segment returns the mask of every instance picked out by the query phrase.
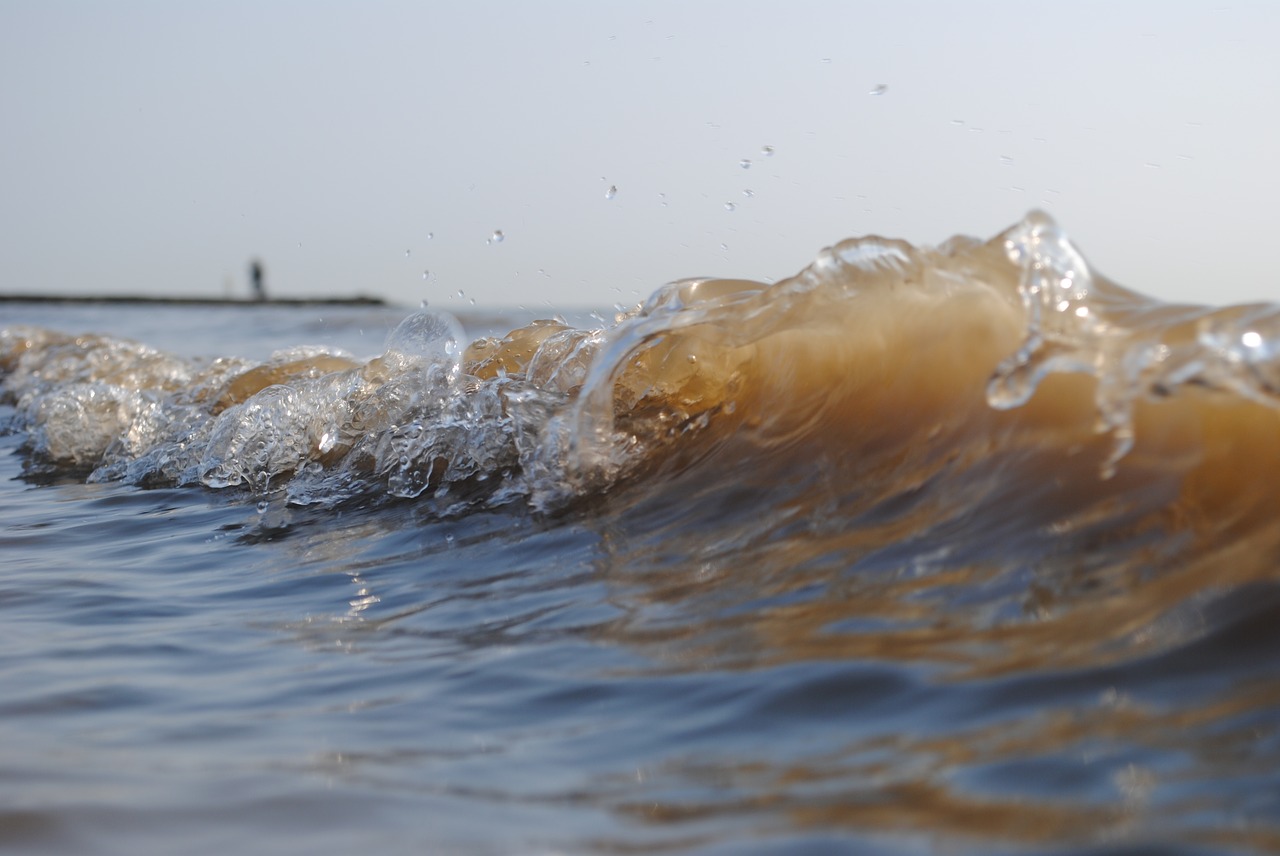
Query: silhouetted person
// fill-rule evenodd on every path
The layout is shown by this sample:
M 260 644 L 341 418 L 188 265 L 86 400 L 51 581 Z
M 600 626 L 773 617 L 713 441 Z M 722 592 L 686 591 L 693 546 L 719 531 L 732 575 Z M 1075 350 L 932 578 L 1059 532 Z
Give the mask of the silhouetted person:
M 267 298 L 264 279 L 264 270 L 260 261 L 254 259 L 250 265 L 250 278 L 255 299 L 259 301 L 265 301 Z

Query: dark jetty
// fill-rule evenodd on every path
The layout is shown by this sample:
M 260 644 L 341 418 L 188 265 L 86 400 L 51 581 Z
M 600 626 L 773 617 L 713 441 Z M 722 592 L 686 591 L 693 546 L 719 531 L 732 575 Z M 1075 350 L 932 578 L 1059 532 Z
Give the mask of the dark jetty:
M 127 295 L 106 295 L 90 296 L 23 294 L 0 294 L 0 303 L 65 303 L 88 304 L 133 304 L 215 306 L 298 306 L 321 305 L 376 306 L 388 305 L 382 298 L 366 296 L 319 298 L 282 298 L 248 299 L 205 297 L 170 297 Z

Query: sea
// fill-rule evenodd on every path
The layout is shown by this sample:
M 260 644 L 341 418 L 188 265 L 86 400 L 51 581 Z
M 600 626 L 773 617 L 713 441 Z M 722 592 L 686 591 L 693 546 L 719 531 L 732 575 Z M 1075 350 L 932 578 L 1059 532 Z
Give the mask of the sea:
M 777 283 L 692 278 L 660 286 L 642 304 L 601 313 L 479 312 L 472 307 L 208 306 L 6 303 L 0 306 L 0 852 L 27 854 L 828 854 L 1247 854 L 1280 853 L 1280 306 L 1168 305 L 1108 281 L 1050 217 L 1034 212 L 1001 234 L 922 247 L 875 235 L 846 239 Z

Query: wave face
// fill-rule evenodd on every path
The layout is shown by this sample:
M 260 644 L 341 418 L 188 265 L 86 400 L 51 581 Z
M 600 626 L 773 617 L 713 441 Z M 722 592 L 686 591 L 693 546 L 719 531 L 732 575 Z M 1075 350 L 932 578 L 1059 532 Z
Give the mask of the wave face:
M 1044 476 L 1036 468 L 1069 458 L 1074 489 L 1115 497 L 1134 479 L 1145 483 L 1231 463 L 1215 459 L 1213 441 L 1268 423 L 1280 397 L 1280 309 L 1270 304 L 1217 309 L 1163 304 L 1122 289 L 1091 271 L 1079 252 L 1045 215 L 1035 215 L 986 243 L 958 237 L 933 250 L 875 237 L 849 240 L 826 250 L 801 274 L 773 285 L 743 280 L 691 279 L 670 284 L 606 329 L 577 329 L 548 320 L 468 344 L 456 318 L 425 309 L 404 319 L 374 360 L 313 346 L 278 350 L 267 361 L 185 359 L 107 335 L 71 335 L 23 327 L 0 330 L 3 395 L 18 411 L 11 428 L 29 433 L 32 469 L 84 471 L 90 481 L 244 487 L 260 494 L 283 490 L 292 503 L 330 505 L 382 496 L 433 499 L 450 511 L 522 500 L 548 511 L 660 472 L 669 477 L 713 453 L 726 476 L 743 467 L 776 466 L 794 474 L 818 459 L 866 485 L 865 472 L 891 463 L 896 475 L 871 480 L 887 488 L 897 484 L 909 459 L 941 479 L 1001 470 L 1012 478 Z
M 1276 784 L 1280 533 L 1280 307 L 1170 305 L 1135 294 L 1097 275 L 1051 219 L 1035 214 L 987 242 L 957 237 L 933 249 L 871 236 L 833 245 L 797 275 L 774 284 L 701 278 L 671 283 L 610 325 L 585 330 L 551 319 L 470 343 L 454 317 L 425 308 L 406 317 L 374 359 L 318 348 L 284 348 L 265 361 L 183 358 L 110 336 L 13 327 L 0 332 L 0 370 L 30 477 L 121 481 L 146 487 L 196 485 L 315 512 L 413 503 L 435 520 L 499 511 L 543 522 L 588 520 L 626 545 L 612 558 L 645 618 L 611 626 L 609 640 L 642 650 L 670 670 L 760 670 L 792 663 L 878 663 L 921 670 L 928 680 L 986 686 L 1017 709 L 1029 693 L 1060 700 L 1069 711 L 1030 715 L 1008 734 L 971 717 L 971 727 L 944 737 L 846 744 L 832 755 L 728 769 L 669 771 L 674 791 L 732 772 L 740 793 L 699 807 L 700 817 L 769 809 L 792 823 L 977 836 L 1031 845 L 1111 839 L 1142 815 L 1206 845 L 1268 848 L 1280 832 L 1255 820 L 1276 806 L 1238 797 L 1248 781 Z M 1039 809 L 1008 790 L 1015 760 L 1081 753 L 1103 738 L 1166 754 L 1162 767 L 1124 761 L 1110 780 Z M 862 790 L 792 803 L 796 779 L 839 774 L 881 781 L 875 801 Z M 972 762 L 982 798 L 923 787 L 912 770 Z M 645 816 L 678 824 L 684 808 L 655 799 Z

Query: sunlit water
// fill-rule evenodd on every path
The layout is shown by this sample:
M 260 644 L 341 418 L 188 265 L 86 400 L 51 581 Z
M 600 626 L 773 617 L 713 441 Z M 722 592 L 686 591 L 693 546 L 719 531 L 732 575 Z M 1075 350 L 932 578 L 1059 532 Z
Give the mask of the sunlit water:
M 1002 237 L 925 251 L 877 239 L 840 245 L 791 282 L 684 282 L 625 318 L 530 325 L 539 312 L 488 316 L 358 308 L 0 307 L 4 341 L 7 434 L 0 443 L 0 849 L 34 853 L 599 852 L 1272 852 L 1280 849 L 1280 529 L 1274 522 L 1280 470 L 1271 307 L 1214 311 L 1153 304 L 1097 278 L 1051 224 L 1034 218 Z

